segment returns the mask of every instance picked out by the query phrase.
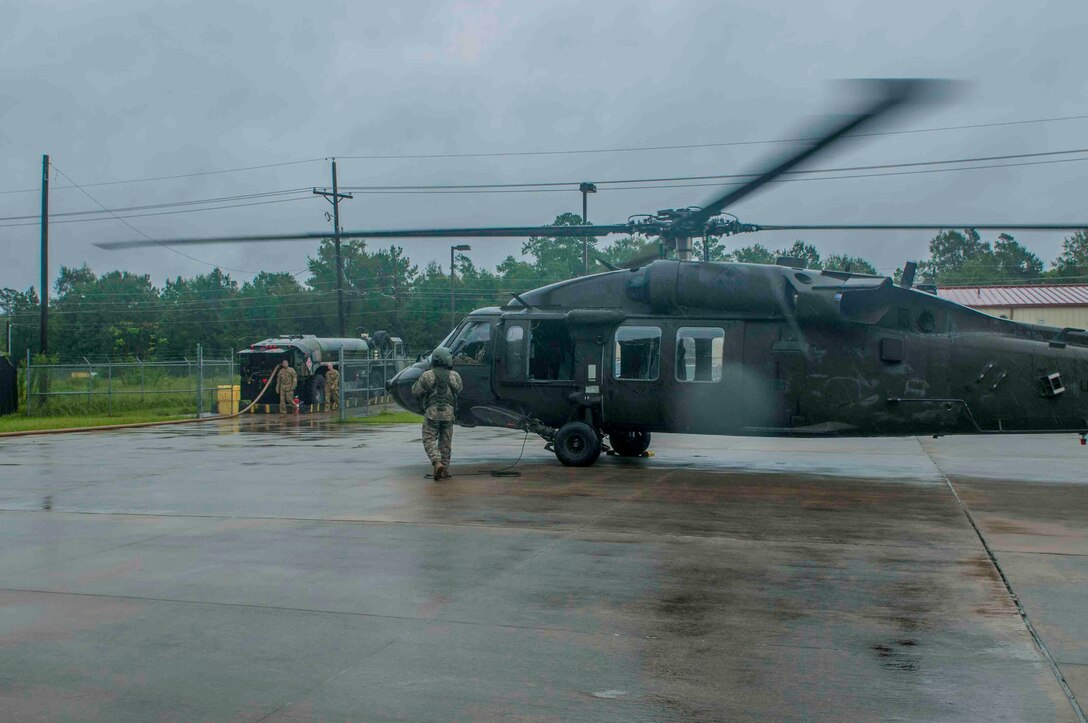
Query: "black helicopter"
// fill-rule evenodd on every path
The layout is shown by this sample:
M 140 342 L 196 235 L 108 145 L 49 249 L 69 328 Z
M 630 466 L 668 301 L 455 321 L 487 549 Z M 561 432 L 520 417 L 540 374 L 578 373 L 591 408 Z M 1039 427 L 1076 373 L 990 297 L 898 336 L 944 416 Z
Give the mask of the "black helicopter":
M 812 144 L 771 164 L 748 182 L 701 207 L 662 211 L 621 224 L 574 226 L 571 234 L 596 237 L 622 233 L 656 237 L 661 243 L 652 256 L 632 259 L 611 271 L 565 281 L 514 296 L 507 305 L 476 310 L 460 323 L 441 344 L 450 348 L 465 385 L 457 410 L 459 424 L 513 427 L 539 433 L 565 466 L 591 466 L 605 448 L 624 457 L 646 452 L 652 432 L 777 436 L 869 436 L 1060 432 L 1088 435 L 1088 331 L 1027 324 L 996 318 L 913 288 L 914 264 L 908 263 L 898 286 L 888 277 L 804 268 L 793 259 L 780 259 L 777 265 L 713 262 L 693 260 L 692 239 L 766 230 L 839 229 L 1077 229 L 1088 224 L 938 224 L 769 226 L 743 223 L 723 210 L 863 127 L 868 128 L 934 92 L 935 81 L 906 79 L 870 81 L 876 93 L 863 108 L 820 131 Z M 553 235 L 554 226 L 340 232 L 339 238 L 529 237 Z M 394 377 L 388 387 L 399 405 L 420 412 L 410 386 L 430 364 L 423 359 Z M 169 244 L 321 239 L 329 233 L 186 239 Z M 146 246 L 152 241 L 102 243 L 107 248 Z

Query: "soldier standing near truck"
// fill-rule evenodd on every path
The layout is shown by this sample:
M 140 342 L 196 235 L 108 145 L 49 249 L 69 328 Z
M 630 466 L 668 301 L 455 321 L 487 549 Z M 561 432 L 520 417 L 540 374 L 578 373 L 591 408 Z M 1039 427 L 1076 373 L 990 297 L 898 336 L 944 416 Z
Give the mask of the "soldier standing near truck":
M 338 371 L 334 368 L 333 364 L 329 363 L 326 366 L 325 378 L 326 380 L 326 397 L 329 401 L 331 410 L 339 410 L 339 394 L 340 376 Z
M 434 468 L 433 479 L 437 481 L 450 476 L 449 467 L 451 458 L 453 429 L 457 396 L 461 393 L 463 386 L 460 375 L 452 369 L 453 359 L 450 350 L 439 346 L 431 355 L 432 369 L 425 371 L 413 385 L 412 392 L 420 401 L 425 412 L 422 430 L 424 448 Z
M 285 414 L 287 401 L 292 400 L 292 406 L 297 382 L 297 375 L 294 369 L 289 366 L 287 359 L 283 359 L 277 372 L 276 389 L 279 399 L 279 414 Z

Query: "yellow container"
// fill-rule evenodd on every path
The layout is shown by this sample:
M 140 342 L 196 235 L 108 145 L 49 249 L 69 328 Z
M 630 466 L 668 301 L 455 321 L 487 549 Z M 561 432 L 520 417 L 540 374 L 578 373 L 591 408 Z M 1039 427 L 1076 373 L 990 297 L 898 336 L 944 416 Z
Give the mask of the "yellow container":
M 217 385 L 217 392 L 218 411 L 220 415 L 237 414 L 240 395 L 240 385 Z

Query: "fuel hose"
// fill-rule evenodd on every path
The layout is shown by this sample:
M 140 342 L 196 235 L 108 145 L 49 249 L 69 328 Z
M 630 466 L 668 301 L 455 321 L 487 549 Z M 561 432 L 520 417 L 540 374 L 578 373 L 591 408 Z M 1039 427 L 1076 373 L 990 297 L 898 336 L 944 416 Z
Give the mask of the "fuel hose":
M 279 372 L 278 366 L 255 399 L 245 408 L 233 414 L 189 419 L 171 420 L 155 422 L 148 422 L 53 429 L 31 430 L 8 432 L 0 433 L 0 438 L 84 432 L 104 431 L 185 424 L 201 423 L 228 420 L 239 417 L 247 413 L 256 405 L 266 392 Z

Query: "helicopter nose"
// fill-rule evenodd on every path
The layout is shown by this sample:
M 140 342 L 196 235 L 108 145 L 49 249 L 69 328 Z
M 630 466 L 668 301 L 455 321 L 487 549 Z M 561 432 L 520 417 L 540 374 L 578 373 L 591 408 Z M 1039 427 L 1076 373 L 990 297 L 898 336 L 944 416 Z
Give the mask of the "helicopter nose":
M 404 369 L 386 383 L 386 388 L 398 406 L 410 412 L 422 414 L 423 410 L 419 401 L 412 393 L 412 386 L 429 367 L 428 363 L 419 363 Z

